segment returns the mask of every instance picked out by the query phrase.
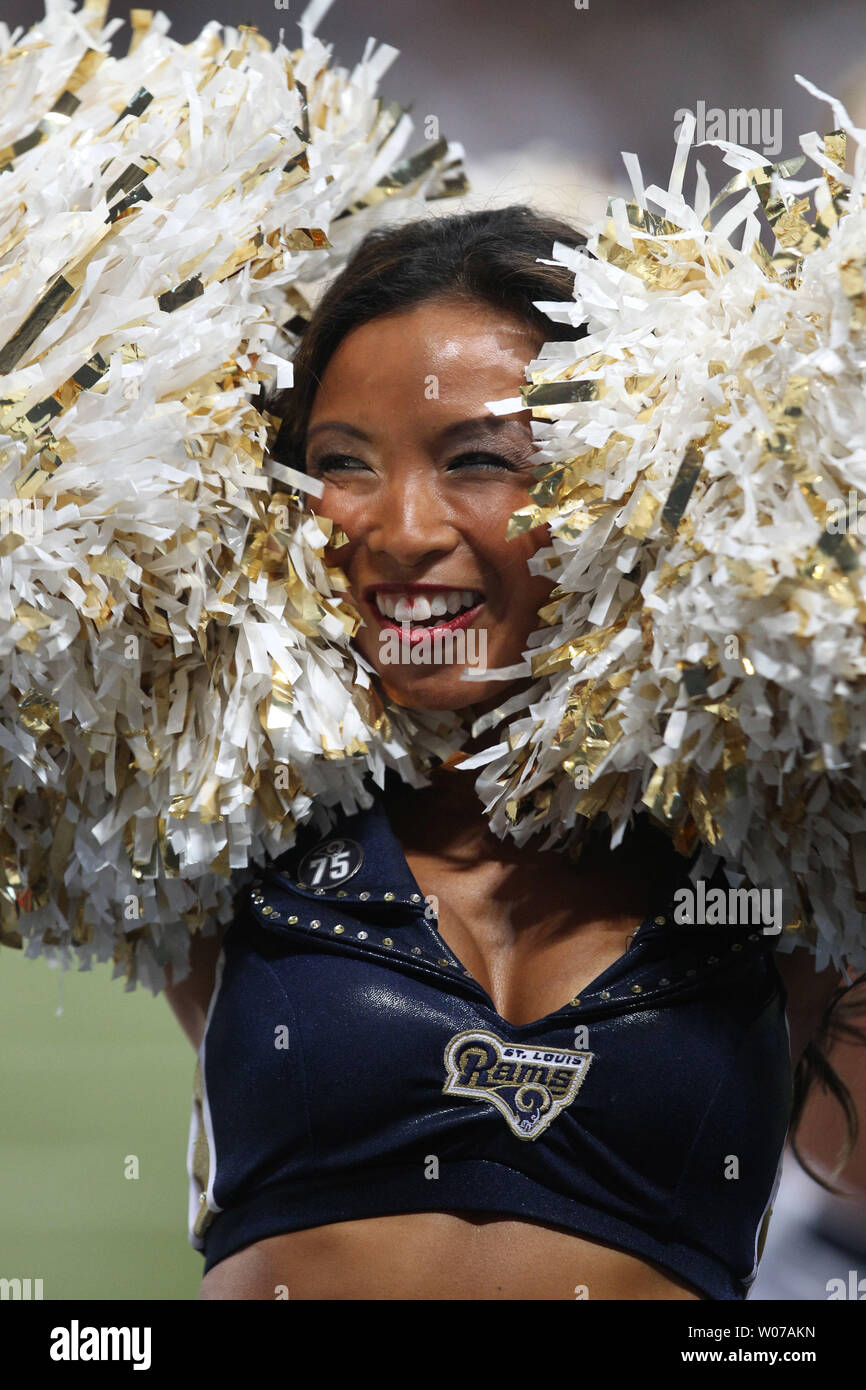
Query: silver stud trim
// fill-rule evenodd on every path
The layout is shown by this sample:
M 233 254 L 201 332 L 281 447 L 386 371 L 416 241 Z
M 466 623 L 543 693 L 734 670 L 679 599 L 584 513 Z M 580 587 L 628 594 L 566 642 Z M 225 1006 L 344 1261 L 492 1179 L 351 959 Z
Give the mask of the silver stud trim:
M 346 898 L 347 894 L 346 890 L 338 890 L 337 895 L 338 898 Z
M 393 946 L 393 940 L 389 937 L 385 937 L 382 944 L 388 947 Z
M 660 926 L 665 924 L 666 920 L 665 916 L 656 916 L 654 920 L 656 925 Z
M 319 919 L 314 919 L 310 922 L 310 926 L 315 929 L 320 927 L 321 923 Z
M 292 915 L 287 918 L 289 924 L 297 924 L 299 918 L 295 915 Z
M 359 940 L 366 940 L 369 934 L 364 930 L 360 930 L 357 935 Z
M 634 984 L 631 988 L 633 993 L 639 993 L 643 992 L 641 984 Z
M 393 892 L 387 890 L 384 894 L 384 901 L 393 901 L 395 896 Z
M 360 900 L 366 901 L 370 898 L 370 894 L 368 891 L 364 891 L 360 893 Z
M 335 934 L 341 934 L 346 930 L 343 924 L 337 923 L 333 929 Z
M 411 900 L 413 903 L 417 903 L 421 901 L 421 896 L 414 892 L 411 896 Z
M 422 952 L 420 947 L 417 946 L 412 948 L 412 955 L 421 955 Z

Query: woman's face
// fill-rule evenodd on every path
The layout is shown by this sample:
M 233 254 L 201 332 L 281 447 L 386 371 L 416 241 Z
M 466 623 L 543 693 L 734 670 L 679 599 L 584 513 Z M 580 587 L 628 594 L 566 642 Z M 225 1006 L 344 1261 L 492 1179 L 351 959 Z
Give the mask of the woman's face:
M 316 394 L 308 427 L 306 468 L 325 488 L 314 508 L 346 532 L 348 543 L 327 554 L 344 572 L 364 621 L 354 640 L 394 701 L 413 708 L 452 709 L 503 698 L 509 683 L 485 679 L 479 667 L 494 668 L 520 662 L 528 635 L 538 626 L 537 611 L 553 587 L 547 578 L 530 575 L 526 561 L 548 538 L 543 526 L 507 541 L 505 532 L 511 514 L 526 503 L 532 479 L 532 440 L 528 409 L 495 417 L 484 403 L 519 394 L 527 365 L 543 341 L 519 322 L 480 302 L 438 298 L 411 309 L 378 317 L 348 334 L 329 361 Z M 479 669 L 478 679 L 460 680 L 463 671 Z

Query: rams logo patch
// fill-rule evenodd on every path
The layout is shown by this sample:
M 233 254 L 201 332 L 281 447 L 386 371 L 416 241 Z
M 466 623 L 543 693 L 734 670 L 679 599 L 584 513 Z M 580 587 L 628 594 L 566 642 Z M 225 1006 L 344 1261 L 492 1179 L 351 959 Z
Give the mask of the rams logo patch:
M 447 1078 L 442 1092 L 488 1101 L 500 1111 L 515 1135 L 524 1140 L 536 1139 L 561 1111 L 573 1101 L 584 1079 L 594 1054 L 589 1052 L 537 1048 L 511 1044 L 484 1029 L 458 1033 L 448 1043 L 444 1055 Z

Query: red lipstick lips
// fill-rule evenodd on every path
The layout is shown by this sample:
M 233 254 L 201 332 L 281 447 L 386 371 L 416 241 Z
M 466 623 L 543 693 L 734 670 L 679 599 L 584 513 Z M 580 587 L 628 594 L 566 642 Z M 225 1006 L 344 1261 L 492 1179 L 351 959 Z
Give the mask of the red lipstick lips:
M 381 628 L 398 634 L 412 645 L 464 629 L 472 625 L 484 604 L 484 594 L 476 588 L 462 585 L 404 583 L 371 584 L 363 591 L 366 602 Z M 430 610 L 434 604 L 440 611 L 435 613 Z

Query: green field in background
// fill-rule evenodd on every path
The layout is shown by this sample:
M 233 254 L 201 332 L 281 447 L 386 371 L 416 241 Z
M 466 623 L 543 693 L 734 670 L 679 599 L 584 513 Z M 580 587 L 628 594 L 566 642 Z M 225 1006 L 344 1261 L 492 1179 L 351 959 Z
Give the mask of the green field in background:
M 123 979 L 112 981 L 110 965 L 95 966 L 91 972 L 61 972 L 10 948 L 0 948 L 0 1278 L 42 1278 L 44 1299 L 195 1299 L 204 1261 L 188 1244 L 186 1154 L 195 1054 L 164 999 L 140 988 L 125 994 Z M 132 1180 L 123 1175 L 127 1155 L 138 1157 L 140 1178 Z M 64 1012 L 56 1016 L 59 991 Z

